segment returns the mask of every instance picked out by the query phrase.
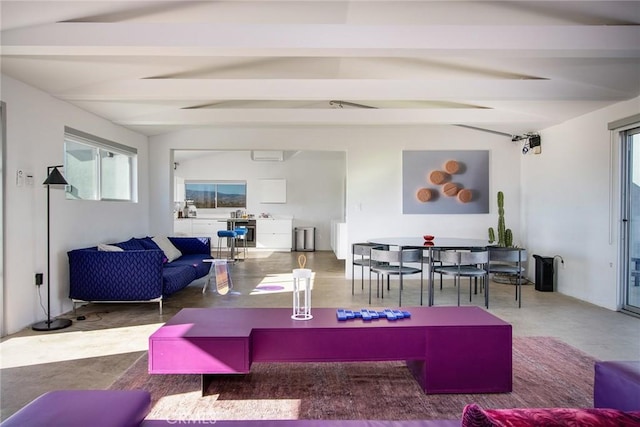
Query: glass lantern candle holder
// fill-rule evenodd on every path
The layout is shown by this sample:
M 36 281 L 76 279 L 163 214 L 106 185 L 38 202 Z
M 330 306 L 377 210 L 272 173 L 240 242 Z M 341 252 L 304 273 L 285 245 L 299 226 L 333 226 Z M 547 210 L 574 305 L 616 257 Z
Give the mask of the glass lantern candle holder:
M 311 310 L 311 284 L 312 270 L 303 268 L 293 269 L 293 313 L 291 318 L 295 320 L 308 320 L 312 319 Z

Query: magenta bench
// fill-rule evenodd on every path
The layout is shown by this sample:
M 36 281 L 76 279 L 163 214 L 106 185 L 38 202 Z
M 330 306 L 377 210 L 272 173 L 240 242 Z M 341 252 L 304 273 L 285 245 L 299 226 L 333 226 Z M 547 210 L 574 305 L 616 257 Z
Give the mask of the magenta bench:
M 425 393 L 487 393 L 512 391 L 512 326 L 478 307 L 415 307 L 407 309 L 411 314 L 411 318 L 394 321 L 383 319 L 368 321 L 361 320 L 337 321 L 336 309 L 318 308 L 313 310 L 313 319 L 306 321 L 295 321 L 290 318 L 291 308 L 190 308 L 182 310 L 150 336 L 149 343 L 149 373 L 154 374 L 202 374 L 204 389 L 211 374 L 247 374 L 253 362 L 346 362 L 404 360 Z

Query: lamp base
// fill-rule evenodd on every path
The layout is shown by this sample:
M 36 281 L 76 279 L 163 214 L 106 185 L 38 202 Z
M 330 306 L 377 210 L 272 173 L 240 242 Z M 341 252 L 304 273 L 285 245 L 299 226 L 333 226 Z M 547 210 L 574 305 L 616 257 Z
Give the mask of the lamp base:
M 32 330 L 37 331 L 49 331 L 63 329 L 71 326 L 72 322 L 70 319 L 52 319 L 54 320 L 38 322 L 32 325 Z

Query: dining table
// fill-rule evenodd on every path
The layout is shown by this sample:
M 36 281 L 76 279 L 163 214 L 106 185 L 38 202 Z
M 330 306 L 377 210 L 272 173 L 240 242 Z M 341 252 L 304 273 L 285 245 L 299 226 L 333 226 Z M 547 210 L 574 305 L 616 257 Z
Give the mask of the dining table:
M 428 306 L 433 306 L 434 302 L 434 290 L 431 264 L 433 259 L 433 254 L 434 250 L 447 249 L 474 250 L 481 250 L 486 249 L 494 243 L 484 239 L 461 238 L 447 237 L 435 237 L 427 241 L 422 235 L 417 237 L 384 237 L 368 239 L 368 242 L 382 246 L 397 247 L 399 251 L 411 249 L 421 249 L 428 250 L 429 273 L 427 276 Z M 400 261 L 400 266 L 402 269 L 402 261 Z

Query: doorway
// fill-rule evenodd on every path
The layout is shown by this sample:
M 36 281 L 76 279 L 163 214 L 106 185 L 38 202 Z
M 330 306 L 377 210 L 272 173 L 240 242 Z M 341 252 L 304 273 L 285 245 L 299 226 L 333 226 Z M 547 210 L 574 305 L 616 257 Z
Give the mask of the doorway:
M 640 126 L 623 132 L 622 131 L 623 175 L 623 186 L 622 227 L 623 239 L 621 239 L 623 256 L 622 277 L 622 310 L 640 315 Z

